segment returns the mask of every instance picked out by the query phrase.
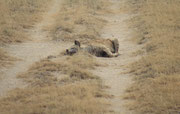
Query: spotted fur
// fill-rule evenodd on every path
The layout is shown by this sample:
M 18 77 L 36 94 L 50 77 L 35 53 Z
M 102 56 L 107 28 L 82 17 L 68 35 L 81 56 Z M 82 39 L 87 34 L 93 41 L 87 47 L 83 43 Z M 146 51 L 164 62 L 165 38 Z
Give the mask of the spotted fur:
M 118 53 L 119 47 L 119 43 L 117 39 L 112 40 L 108 39 L 106 40 L 102 40 L 102 41 L 100 40 L 94 41 L 86 45 L 85 47 L 81 47 L 81 43 L 79 41 L 75 40 L 74 45 L 72 46 L 68 49 L 66 49 L 66 54 L 68 55 L 72 55 L 80 51 L 88 52 L 89 54 L 99 57 L 116 57 L 120 54 Z

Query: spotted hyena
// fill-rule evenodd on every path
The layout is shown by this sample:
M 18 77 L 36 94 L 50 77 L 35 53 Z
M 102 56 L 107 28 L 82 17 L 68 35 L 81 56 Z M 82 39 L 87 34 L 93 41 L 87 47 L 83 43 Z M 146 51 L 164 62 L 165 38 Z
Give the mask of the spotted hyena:
M 76 40 L 74 41 L 74 45 L 72 46 L 68 49 L 66 49 L 66 55 L 72 55 L 80 51 L 87 52 L 92 55 L 99 57 L 116 57 L 120 54 L 118 53 L 119 47 L 119 43 L 117 39 L 112 40 L 108 39 L 104 39 L 106 40 L 99 40 L 93 41 L 87 44 L 86 46 L 82 47 L 80 42 Z

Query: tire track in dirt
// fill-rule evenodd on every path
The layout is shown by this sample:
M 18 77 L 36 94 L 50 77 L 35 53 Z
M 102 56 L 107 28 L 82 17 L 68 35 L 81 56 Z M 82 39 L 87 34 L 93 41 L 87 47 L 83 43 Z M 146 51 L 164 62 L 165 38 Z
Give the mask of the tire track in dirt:
M 110 109 L 113 113 L 118 114 L 133 114 L 132 112 L 125 108 L 125 100 L 122 99 L 122 96 L 127 88 L 132 84 L 132 79 L 129 73 L 124 73 L 128 71 L 127 65 L 139 59 L 139 57 L 132 56 L 133 52 L 137 51 L 140 47 L 139 47 L 131 42 L 130 39 L 132 36 L 132 31 L 129 29 L 126 21 L 131 18 L 132 18 L 132 15 L 121 12 L 120 13 L 120 8 L 123 4 L 123 1 L 117 0 L 111 0 L 112 4 L 111 9 L 113 13 L 111 14 L 104 15 L 101 17 L 108 21 L 108 23 L 104 29 L 103 28 L 101 37 L 106 39 L 111 38 L 118 38 L 120 46 L 119 49 L 120 56 L 116 58 L 97 58 L 99 62 L 104 64 L 107 66 L 105 67 L 97 67 L 97 69 L 93 72 L 101 78 L 104 84 L 111 88 L 105 90 L 112 95 L 113 95 L 113 98 L 108 100 L 111 105 Z
M 31 39 L 31 41 L 28 41 L 24 43 L 18 44 L 13 44 L 7 47 L 6 50 L 7 52 L 15 57 L 16 57 L 22 60 L 16 62 L 14 66 L 10 68 L 1 69 L 0 72 L 2 75 L 3 73 L 2 78 L 0 81 L 0 96 L 2 96 L 6 94 L 9 91 L 16 88 L 22 88 L 26 86 L 26 84 L 22 81 L 16 77 L 17 75 L 26 71 L 27 71 L 30 66 L 34 63 L 40 60 L 49 56 L 50 55 L 57 55 L 68 45 L 62 44 L 64 43 L 60 44 L 56 42 L 50 41 L 48 34 L 48 31 L 45 31 L 45 28 L 51 25 L 55 22 L 55 17 L 58 12 L 60 9 L 61 0 L 54 0 L 53 3 L 48 12 L 44 13 L 42 21 L 34 26 L 33 29 L 29 30 L 27 30 L 28 32 L 28 34 Z

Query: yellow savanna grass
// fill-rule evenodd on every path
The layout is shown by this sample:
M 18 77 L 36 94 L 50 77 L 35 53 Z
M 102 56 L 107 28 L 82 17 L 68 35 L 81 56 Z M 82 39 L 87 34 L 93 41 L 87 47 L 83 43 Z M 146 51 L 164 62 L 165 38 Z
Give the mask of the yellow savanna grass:
M 48 0 L 15 0 L 17 1 L 11 0 L 0 0 L 0 17 L 1 15 L 0 22 L 1 27 L 0 32 L 0 42 L 1 44 L 4 43 L 23 42 L 22 41 L 27 39 L 27 35 L 25 33 L 25 29 L 31 28 L 33 24 L 40 19 L 39 13 L 44 11 L 45 5 L 49 4 Z
M 21 114 L 30 114 L 34 113 L 41 114 L 82 114 L 86 113 L 95 114 L 102 114 L 108 112 L 107 102 L 103 99 L 109 97 L 103 90 L 104 86 L 102 84 L 100 79 L 95 75 L 91 73 L 92 68 L 93 69 L 100 64 L 91 56 L 87 54 L 78 53 L 73 56 L 65 56 L 61 54 L 55 58 L 44 59 L 32 65 L 30 69 L 26 72 L 19 75 L 18 78 L 23 79 L 27 83 L 27 87 L 20 89 L 16 89 L 8 93 L 6 97 L 0 99 L 0 109 L 2 114 L 12 114 L 16 113 Z M 65 5 L 56 17 L 57 17 L 55 25 L 50 28 L 51 34 L 54 40 L 59 40 L 72 41 L 76 38 L 72 37 L 81 34 L 83 34 L 82 37 L 78 37 L 84 41 L 89 38 L 92 39 L 97 36 L 103 26 L 104 21 L 99 18 L 97 18 L 95 14 L 99 9 L 90 8 L 88 9 L 81 5 L 81 3 L 86 3 L 86 0 L 80 0 L 83 2 L 75 2 L 71 2 L 64 0 Z M 87 34 L 83 31 L 79 28 L 85 28 L 85 31 L 89 33 Z M 71 36 L 68 40 L 67 36 Z M 74 15 L 75 12 L 79 15 Z M 81 11 L 80 9 L 85 9 Z
M 180 1 L 178 0 L 146 0 L 134 0 L 126 2 L 130 7 L 132 12 L 138 14 L 131 20 L 133 27 L 137 28 L 135 35 L 136 42 L 140 45 L 144 45 L 143 49 L 145 56 L 134 64 L 133 63 L 130 71 L 136 75 L 136 83 L 127 91 L 128 95 L 124 98 L 132 99 L 133 103 L 130 106 L 130 108 L 135 110 L 139 114 L 151 113 L 154 114 L 169 114 L 171 113 L 176 114 L 180 113 L 180 79 L 180 21 Z
M 70 41 L 79 40 L 84 43 L 85 42 L 99 38 L 100 38 L 100 31 L 105 24 L 107 22 L 99 17 L 98 16 L 99 13 L 104 13 L 104 10 L 107 5 L 107 1 L 97 0 L 66 0 L 68 1 L 64 1 L 64 4 L 60 11 L 55 23 L 51 30 L 51 35 L 52 33 L 53 40 Z
M 28 39 L 26 32 L 26 29 L 28 29 L 32 27 L 35 23 L 36 22 L 41 19 L 40 12 L 44 11 L 48 3 L 50 3 L 50 0 L 0 0 L 0 46 L 9 44 L 14 43 L 19 43 L 24 41 Z M 5 63 L 10 63 L 9 61 L 13 59 L 7 55 L 9 54 L 4 55 L 3 47 L 0 51 L 0 67 L 5 66 Z
M 6 67 L 12 64 L 12 62 L 16 60 L 16 59 L 10 56 L 8 56 L 8 54 L 4 51 L 1 49 L 0 50 L 0 68 Z
M 92 58 L 85 55 L 83 56 L 79 54 L 72 57 L 59 57 L 55 59 L 46 59 L 36 63 L 26 72 L 18 76 L 18 77 L 23 79 L 28 85 L 28 87 L 21 89 L 16 89 L 12 91 L 5 97 L 0 99 L 0 109 L 2 114 L 12 114 L 16 113 L 21 114 L 44 113 L 42 114 L 57 113 L 59 114 L 63 113 L 68 114 L 72 114 L 76 113 L 77 114 L 84 113 L 99 114 L 107 112 L 107 104 L 103 98 L 108 97 L 102 89 L 104 88 L 101 83 L 101 80 L 96 76 L 92 74 L 89 70 L 93 68 L 98 65 Z M 92 61 L 90 62 L 86 62 L 84 61 Z

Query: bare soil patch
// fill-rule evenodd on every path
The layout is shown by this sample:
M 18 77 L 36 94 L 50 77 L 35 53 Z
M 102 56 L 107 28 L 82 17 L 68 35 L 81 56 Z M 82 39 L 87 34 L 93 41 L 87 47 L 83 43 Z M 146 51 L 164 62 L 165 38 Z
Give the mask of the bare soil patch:
M 128 73 L 127 74 L 128 69 L 128 65 L 133 62 L 138 60 L 141 57 L 137 56 L 133 56 L 133 53 L 137 51 L 140 47 L 135 44 L 131 41 L 133 31 L 132 30 L 127 27 L 129 27 L 127 22 L 134 16 L 132 15 L 121 11 L 120 8 L 123 7 L 124 3 L 123 1 L 113 0 L 111 2 L 112 6 L 111 7 L 111 14 L 103 15 L 102 16 L 103 19 L 107 20 L 107 24 L 102 31 L 101 37 L 106 38 L 104 39 L 111 38 L 118 38 L 119 42 L 119 50 L 120 56 L 115 58 L 97 58 L 97 62 L 101 63 L 106 65 L 103 67 L 97 67 L 97 69 L 93 72 L 97 75 L 103 80 L 103 83 L 109 87 L 109 88 L 105 90 L 113 96 L 113 98 L 112 99 L 108 99 L 111 105 L 110 109 L 113 113 L 122 114 L 131 114 L 132 112 L 128 110 L 125 106 L 126 102 L 123 98 L 123 96 L 126 90 L 132 83 L 132 74 Z

